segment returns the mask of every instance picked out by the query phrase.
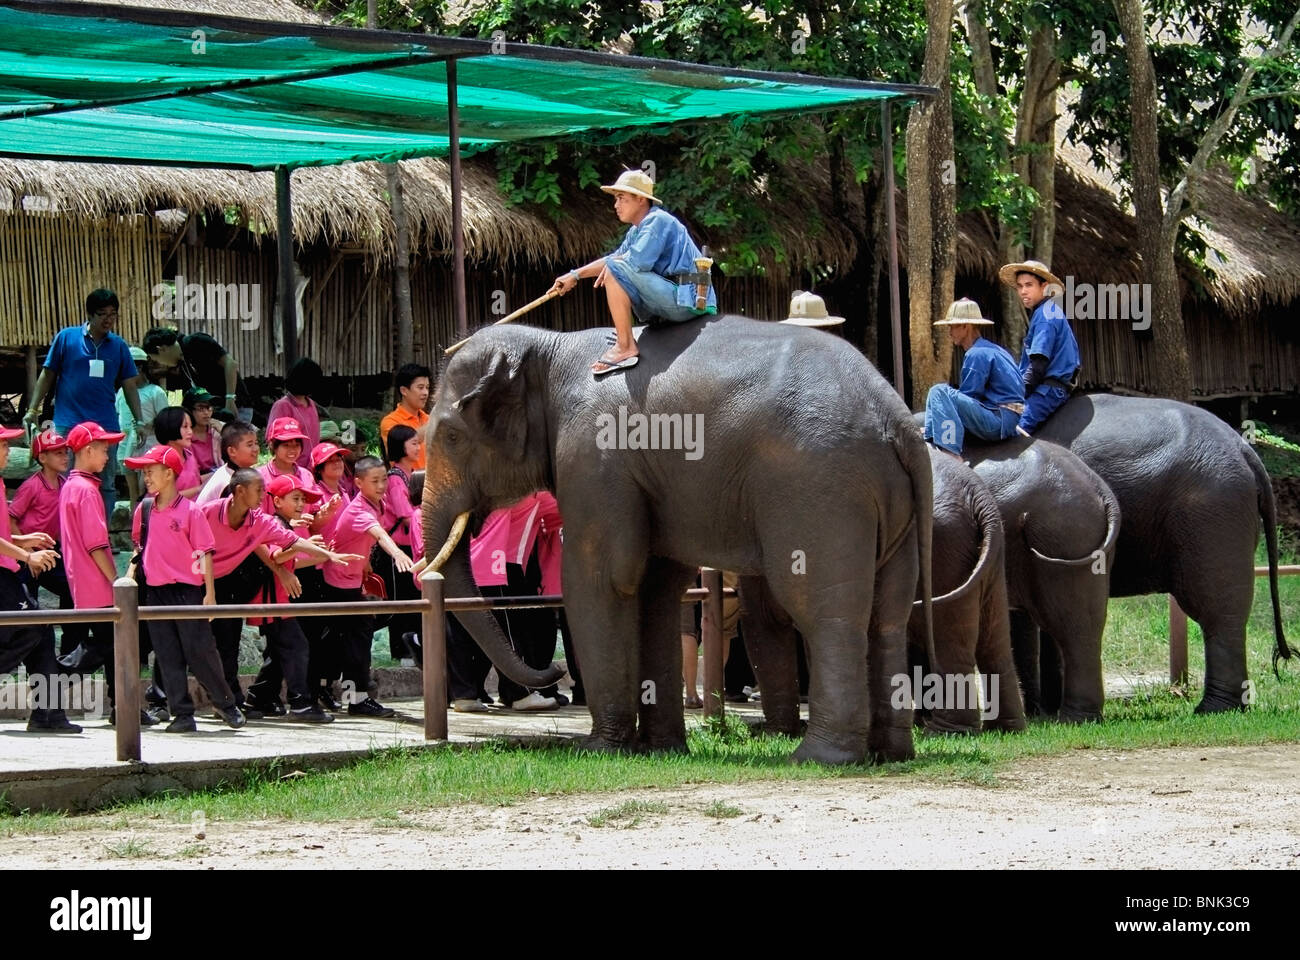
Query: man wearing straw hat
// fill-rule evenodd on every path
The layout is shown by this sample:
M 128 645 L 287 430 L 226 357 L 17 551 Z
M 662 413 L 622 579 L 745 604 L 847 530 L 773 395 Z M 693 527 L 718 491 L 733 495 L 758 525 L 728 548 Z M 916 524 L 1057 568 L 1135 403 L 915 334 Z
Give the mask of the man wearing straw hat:
M 1065 402 L 1074 388 L 1080 365 L 1080 353 L 1076 339 L 1060 304 L 1051 297 L 1064 288 L 1060 280 L 1039 260 L 1004 265 L 999 271 L 999 278 L 1004 285 L 1014 287 L 1024 307 L 1031 315 L 1023 345 L 1019 368 L 1024 387 L 1025 409 L 1019 423 L 1019 430 L 1026 435 L 1032 434 L 1042 422 Z
M 930 389 L 926 400 L 924 437 L 940 449 L 960 458 L 966 431 L 982 439 L 995 441 L 1009 437 L 1016 431 L 1017 422 L 1024 408 L 1022 380 L 1011 355 L 1005 349 L 981 336 L 979 328 L 992 325 L 992 321 L 983 317 L 978 304 L 968 299 L 961 299 L 951 305 L 945 318 L 935 322 L 933 326 L 947 326 L 953 344 L 964 349 L 960 389 L 945 383 L 937 384 Z
M 613 185 L 602 186 L 601 190 L 614 195 L 614 209 L 619 220 L 631 226 L 617 250 L 557 278 L 551 290 L 561 296 L 574 288 L 582 277 L 595 277 L 594 287 L 604 287 L 617 336 L 616 343 L 591 365 L 595 376 L 635 366 L 639 352 L 632 331 L 632 314 L 645 323 L 680 322 L 717 311 L 715 292 L 710 284 L 703 306 L 697 307 L 696 296 L 709 265 L 682 222 L 664 210 L 654 192 L 654 181 L 641 170 L 625 170 Z

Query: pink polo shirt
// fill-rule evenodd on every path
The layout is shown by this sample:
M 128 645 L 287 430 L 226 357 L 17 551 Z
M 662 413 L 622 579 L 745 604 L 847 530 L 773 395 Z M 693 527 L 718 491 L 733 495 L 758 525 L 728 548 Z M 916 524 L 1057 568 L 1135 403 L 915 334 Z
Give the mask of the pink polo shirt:
M 113 606 L 112 583 L 91 557 L 91 551 L 98 548 L 111 549 L 100 479 L 97 475 L 73 469 L 60 491 L 59 506 L 61 537 L 61 554 L 76 609 Z
M 147 584 L 154 586 L 174 584 L 204 585 L 201 564 L 197 563 L 201 555 L 214 552 L 214 541 L 211 528 L 200 507 L 187 498 L 178 497 L 164 509 L 155 503 L 150 515 L 148 539 L 143 559 Z M 138 547 L 140 540 L 142 503 L 136 510 L 133 520 L 132 537 Z
M 275 466 L 273 460 L 261 465 L 258 470 L 262 477 L 265 485 L 269 486 L 271 480 L 283 474 Z M 308 488 L 315 488 L 315 480 L 311 472 L 299 465 L 295 464 L 294 471 L 304 486 Z M 261 508 L 263 513 L 274 516 L 275 514 L 272 494 L 265 493 Z
M 299 458 L 299 463 L 308 463 L 311 452 L 320 441 L 320 423 L 318 409 L 310 397 L 306 406 L 299 406 L 291 395 L 285 394 L 273 404 L 268 415 L 268 424 L 279 418 L 288 417 L 297 420 L 302 430 L 308 439 L 302 441 L 302 451 Z
M 413 511 L 409 494 L 409 475 L 399 467 L 395 469 L 402 475 L 390 474 L 385 495 L 384 522 L 385 530 L 390 531 L 393 539 L 399 546 L 411 547 L 411 540 L 409 519 Z
M 17 574 L 19 567 L 19 562 L 16 558 L 5 556 L 0 556 L 0 569 L 8 570 Z M 0 481 L 0 516 L 8 512 L 7 496 L 7 492 L 2 481 Z M 7 536 L 3 539 L 9 539 Z
M 188 490 L 194 488 L 201 488 L 200 471 L 198 461 L 194 454 L 192 449 L 184 449 L 179 451 L 184 459 L 184 465 L 180 474 L 176 479 L 176 487 L 178 491 Z M 199 491 L 196 489 L 195 493 L 190 499 L 194 499 Z
M 360 493 L 339 512 L 332 539 L 332 548 L 335 552 L 356 554 L 368 559 L 376 540 L 369 532 L 371 527 L 378 525 L 382 527 L 381 512 Z M 326 583 L 341 589 L 355 589 L 360 588 L 367 564 L 366 560 L 350 561 L 346 564 L 329 563 L 323 566 L 323 577 Z
M 41 532 L 50 535 L 56 542 L 60 542 L 59 493 L 67 478 L 60 475 L 54 488 L 50 487 L 41 471 L 27 478 L 19 487 L 12 502 L 8 506 L 8 513 L 15 521 L 19 531 L 24 534 Z
M 200 474 L 209 473 L 223 462 L 219 449 L 218 451 L 220 431 L 209 424 L 207 438 L 202 438 L 195 432 L 191 448 L 194 455 Z
M 214 546 L 214 578 L 229 575 L 258 545 L 265 544 L 277 549 L 294 543 L 298 537 L 275 518 L 255 508 L 249 511 L 238 529 L 231 529 L 228 520 L 231 498 L 224 498 L 197 506 L 210 525 Z

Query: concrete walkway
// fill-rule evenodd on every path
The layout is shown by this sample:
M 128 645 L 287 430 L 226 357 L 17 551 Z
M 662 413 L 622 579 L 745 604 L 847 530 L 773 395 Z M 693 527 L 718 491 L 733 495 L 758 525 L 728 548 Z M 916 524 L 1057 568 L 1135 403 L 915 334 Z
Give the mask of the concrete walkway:
M 354 762 L 375 749 L 444 745 L 424 741 L 422 700 L 385 701 L 399 711 L 396 717 L 382 720 L 337 714 L 334 723 L 318 725 L 296 723 L 280 718 L 251 721 L 241 730 L 232 730 L 206 712 L 199 715 L 196 734 L 166 734 L 160 725 L 142 730 L 142 763 L 115 761 L 115 732 L 105 719 L 78 720 L 85 730 L 77 735 L 37 735 L 25 733 L 25 721 L 0 719 L 0 797 L 6 810 L 88 810 L 165 791 L 193 791 L 244 778 L 254 770 L 274 767 L 281 772 L 328 769 Z M 451 743 L 469 743 L 495 738 L 526 739 L 536 738 L 567 739 L 588 735 L 591 721 L 586 706 L 570 706 L 546 712 L 520 713 L 496 707 L 474 714 L 448 713 Z M 728 711 L 761 719 L 760 704 L 727 704 Z M 688 724 L 703 714 L 699 711 L 688 711 Z

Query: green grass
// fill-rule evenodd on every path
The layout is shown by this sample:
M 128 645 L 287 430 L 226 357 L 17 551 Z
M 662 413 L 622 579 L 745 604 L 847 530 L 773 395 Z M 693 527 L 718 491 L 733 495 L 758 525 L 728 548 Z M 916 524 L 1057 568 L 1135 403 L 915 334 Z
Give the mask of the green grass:
M 587 817 L 587 824 L 594 828 L 612 827 L 624 829 L 634 828 L 641 823 L 645 815 L 666 814 L 671 812 L 666 804 L 652 801 L 630 800 L 613 807 L 602 809 Z
M 729 805 L 720 800 L 714 800 L 704 808 L 702 812 L 705 816 L 717 819 L 729 819 L 741 816 L 745 812 L 737 807 Z
M 103 847 L 106 858 L 117 859 L 146 859 L 153 858 L 159 855 L 152 847 L 152 841 L 139 839 L 133 835 L 123 840 L 111 843 L 103 843 Z

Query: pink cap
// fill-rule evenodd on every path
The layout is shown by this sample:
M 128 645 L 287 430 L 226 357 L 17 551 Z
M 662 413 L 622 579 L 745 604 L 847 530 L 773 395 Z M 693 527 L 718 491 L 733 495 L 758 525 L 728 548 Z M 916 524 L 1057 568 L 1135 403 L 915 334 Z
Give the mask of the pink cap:
M 335 455 L 341 454 L 345 457 L 353 456 L 352 451 L 329 442 L 324 442 L 315 446 L 312 450 L 310 457 L 312 467 L 316 468 Z
M 120 442 L 126 435 L 122 432 L 108 432 L 96 423 L 87 421 L 74 426 L 69 432 L 67 439 L 67 445 L 75 452 L 82 450 L 91 443 L 97 441 L 104 441 L 111 444 Z
M 160 464 L 171 470 L 174 474 L 179 475 L 184 467 L 184 458 L 173 448 L 163 443 L 155 446 L 141 456 L 125 458 L 124 462 L 127 467 L 134 469 L 141 469 L 152 464 Z
M 296 474 L 282 474 L 273 478 L 265 487 L 267 493 L 274 497 L 283 497 L 296 490 L 303 492 L 308 502 L 315 502 L 322 498 L 322 494 L 313 488 L 305 485 Z
M 268 428 L 266 439 L 268 443 L 295 439 L 303 441 L 308 439 L 307 435 L 303 432 L 298 420 L 290 417 L 282 417 L 272 421 Z
M 52 452 L 67 448 L 68 444 L 67 440 L 52 429 L 39 434 L 33 439 L 31 447 L 31 455 L 34 459 L 43 453 Z

